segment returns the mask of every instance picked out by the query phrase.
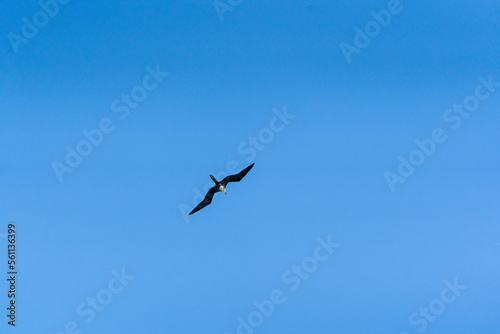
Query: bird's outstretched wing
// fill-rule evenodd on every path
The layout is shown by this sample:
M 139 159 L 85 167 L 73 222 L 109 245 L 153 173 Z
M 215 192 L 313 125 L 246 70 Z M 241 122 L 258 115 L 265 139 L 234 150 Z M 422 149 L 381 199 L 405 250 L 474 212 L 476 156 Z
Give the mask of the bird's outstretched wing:
M 215 193 L 219 191 L 218 187 L 217 185 L 211 188 L 210 188 L 205 197 L 203 201 L 198 204 L 189 214 L 190 215 L 200 210 L 210 204 L 212 200 Z
M 254 163 L 251 164 L 251 165 L 247 167 L 243 170 L 237 174 L 233 175 L 230 175 L 224 178 L 221 182 L 224 187 L 230 182 L 239 182 L 250 170 L 253 167 Z

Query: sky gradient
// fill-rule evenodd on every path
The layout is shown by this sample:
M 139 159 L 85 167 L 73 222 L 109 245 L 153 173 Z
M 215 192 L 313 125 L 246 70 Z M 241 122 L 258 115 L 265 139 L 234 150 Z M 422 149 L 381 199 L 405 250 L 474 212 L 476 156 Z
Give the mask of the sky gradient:
M 429 333 L 480 334 L 498 333 L 500 262 L 499 258 L 500 140 L 500 3 L 496 1 L 272 1 L 58 1 L 3 1 L 0 47 L 0 151 L 2 158 L 0 239 L 2 278 L 7 275 L 7 225 L 16 224 L 17 263 L 16 328 L 7 325 L 8 283 L 4 278 L 0 285 L 1 333 L 389 333 L 400 334 Z M 210 172 L 220 178 L 239 171 L 254 162 L 255 166 L 240 183 L 228 184 L 228 195 L 215 194 L 212 204 L 192 216 L 187 216 L 211 185 Z

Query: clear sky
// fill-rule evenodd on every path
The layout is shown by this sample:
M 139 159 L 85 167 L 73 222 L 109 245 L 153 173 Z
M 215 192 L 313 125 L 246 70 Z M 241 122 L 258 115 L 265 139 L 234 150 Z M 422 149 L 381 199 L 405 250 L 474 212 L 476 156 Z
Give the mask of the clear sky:
M 1 5 L 0 80 L 1 185 L 0 254 L 1 333 L 354 333 L 414 334 L 420 333 L 499 334 L 500 168 L 500 2 L 492 0 L 432 1 L 252 1 L 244 0 L 126 1 L 3 1 Z M 16 226 L 16 329 L 7 324 L 7 226 L 10 221 Z M 252 164 L 256 164 L 242 182 L 228 185 L 228 195 L 217 193 L 211 205 L 191 216 L 187 216 L 211 183 L 209 173 L 221 178 Z

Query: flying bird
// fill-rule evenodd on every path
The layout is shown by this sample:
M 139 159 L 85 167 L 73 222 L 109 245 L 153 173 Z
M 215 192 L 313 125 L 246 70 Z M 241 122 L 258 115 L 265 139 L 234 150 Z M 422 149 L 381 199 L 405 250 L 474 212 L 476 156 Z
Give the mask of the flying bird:
M 219 182 L 211 173 L 210 175 L 211 179 L 215 182 L 215 186 L 209 189 L 203 201 L 198 204 L 189 214 L 190 215 L 200 210 L 210 204 L 212 200 L 215 193 L 219 192 L 223 192 L 228 195 L 225 188 L 229 182 L 239 182 L 250 170 L 253 167 L 254 163 L 250 165 L 237 174 L 233 175 L 226 176 L 223 180 Z

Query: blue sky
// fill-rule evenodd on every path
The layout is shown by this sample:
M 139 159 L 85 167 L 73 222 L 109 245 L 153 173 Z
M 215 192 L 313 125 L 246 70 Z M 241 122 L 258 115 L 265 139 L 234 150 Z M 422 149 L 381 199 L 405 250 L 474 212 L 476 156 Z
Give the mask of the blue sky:
M 2 277 L 7 273 L 7 223 L 14 222 L 17 236 L 16 329 L 7 324 L 8 282 L 1 283 L 2 333 L 36 333 L 392 333 L 396 334 L 431 333 L 484 334 L 499 332 L 499 206 L 500 42 L 498 1 L 297 1 L 66 1 L 46 1 L 3 2 L 0 6 L 2 17 L 0 49 L 0 152 L 2 156 L 0 246 L 3 252 Z M 195 195 L 211 183 L 209 173 L 224 176 L 252 164 L 256 164 L 242 182 L 228 185 L 228 195 L 216 194 L 211 205 L 192 216 L 185 215 L 201 200 Z M 358 51 L 347 57 L 341 46 L 349 44 Z

